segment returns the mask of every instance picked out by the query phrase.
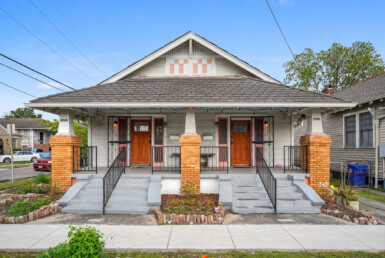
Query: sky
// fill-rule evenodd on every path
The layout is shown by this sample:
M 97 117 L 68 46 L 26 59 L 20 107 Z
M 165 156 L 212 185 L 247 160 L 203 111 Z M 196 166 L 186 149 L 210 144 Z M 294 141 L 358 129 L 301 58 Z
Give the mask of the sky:
M 195 32 L 273 77 L 281 81 L 286 77 L 282 64 L 291 59 L 291 55 L 264 0 L 177 0 L 173 1 L 145 0 L 138 1 L 124 0 L 92 1 L 80 0 L 0 0 L 0 7 L 40 38 L 48 47 L 26 31 L 0 9 L 0 52 L 76 89 L 92 86 L 98 83 L 188 31 Z M 268 0 L 294 52 L 299 53 L 305 48 L 311 48 L 315 51 L 329 48 L 335 41 L 347 46 L 358 40 L 372 42 L 380 55 L 385 58 L 385 42 L 383 10 L 385 10 L 385 1 L 379 0 L 314 1 L 302 0 Z M 60 91 L 33 80 L 0 65 L 0 81 L 20 89 L 38 97 L 59 93 Z M 0 84 L 0 116 L 29 102 L 32 97 L 8 88 Z M 54 82 L 37 75 L 0 56 L 0 62 L 34 76 L 48 83 Z M 49 23 L 33 4 L 43 12 L 63 33 L 64 37 Z M 46 119 L 54 119 L 55 115 L 38 111 Z M 67 89 L 57 84 L 53 84 L 65 90 Z M 66 41 L 65 37 L 71 41 L 73 45 Z

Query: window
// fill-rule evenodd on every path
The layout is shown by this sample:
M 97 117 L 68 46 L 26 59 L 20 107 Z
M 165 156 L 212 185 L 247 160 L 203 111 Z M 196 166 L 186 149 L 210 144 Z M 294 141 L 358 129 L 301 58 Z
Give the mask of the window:
M 212 74 L 212 60 L 210 59 L 197 59 L 193 60 L 193 74 L 196 75 L 208 75 Z
M 160 119 L 155 119 L 155 145 L 163 145 L 163 139 L 164 129 L 163 118 L 158 118 Z
M 44 132 L 40 132 L 39 135 L 39 142 L 40 144 L 44 144 Z
M 227 119 L 219 119 L 218 125 L 219 127 L 219 144 L 227 145 Z
M 359 116 L 359 124 L 360 132 L 359 130 L 360 143 L 360 147 L 373 147 L 373 123 L 372 116 L 369 111 L 364 113 L 360 113 Z
M 179 75 L 188 74 L 188 59 L 172 59 L 170 60 L 169 61 L 169 74 L 175 75 Z
M 135 122 L 134 128 L 134 132 L 148 132 L 149 128 L 148 122 Z
M 354 149 L 356 146 L 356 115 L 352 115 L 348 116 L 345 116 L 344 120 L 345 124 L 344 130 L 345 128 L 345 147 L 349 148 L 353 147 Z
M 234 123 L 233 128 L 233 132 L 238 133 L 247 133 L 248 131 L 248 124 L 246 123 L 240 122 L 238 123 Z
M 13 149 L 17 148 L 17 138 L 13 138 L 12 144 L 13 148 Z

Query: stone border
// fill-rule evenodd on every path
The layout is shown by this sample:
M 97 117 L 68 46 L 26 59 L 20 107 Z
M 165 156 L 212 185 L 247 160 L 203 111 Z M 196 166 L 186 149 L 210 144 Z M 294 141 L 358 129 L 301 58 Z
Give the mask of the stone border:
M 214 224 L 222 224 L 224 220 L 225 212 L 225 210 L 222 204 L 218 204 L 218 207 L 215 208 L 215 214 L 213 215 L 200 215 L 194 214 L 190 215 L 180 214 L 171 213 L 173 214 L 164 213 L 158 208 L 155 209 L 155 212 L 158 224 Z
M 340 218 L 349 222 L 350 222 L 361 225 L 377 225 L 379 224 L 377 218 L 371 215 L 367 215 L 363 214 L 363 216 L 358 218 L 352 218 L 348 215 L 343 212 L 338 210 L 339 209 L 334 209 L 334 210 L 322 208 L 321 211 L 321 213 L 332 216 Z
M 7 216 L 0 213 L 0 224 L 24 224 L 24 223 L 40 219 L 50 215 L 53 215 L 59 212 L 61 212 L 62 207 L 57 203 L 52 201 L 49 205 L 45 205 L 36 210 L 25 215 L 22 215 L 17 217 Z M 4 204 L 9 201 L 13 200 L 13 198 L 27 199 L 28 200 L 36 196 L 40 196 L 40 194 L 36 194 L 30 193 L 25 195 L 21 194 L 4 194 L 0 195 L 2 199 L 0 200 L 0 204 Z

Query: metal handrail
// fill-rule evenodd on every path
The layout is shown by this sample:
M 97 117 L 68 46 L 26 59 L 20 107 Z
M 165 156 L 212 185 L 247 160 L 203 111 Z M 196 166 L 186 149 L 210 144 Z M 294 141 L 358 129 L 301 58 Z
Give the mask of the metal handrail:
M 259 149 L 257 149 L 256 154 L 256 172 L 259 175 L 268 195 L 271 202 L 274 208 L 275 213 L 277 213 L 277 180 L 273 175 L 270 169 L 267 165 L 265 160 L 262 154 Z
M 105 206 L 106 206 L 111 195 L 114 189 L 122 174 L 125 173 L 126 161 L 127 153 L 125 147 L 122 147 L 119 153 L 109 168 L 106 174 L 104 175 L 103 180 L 103 215 L 105 212 Z

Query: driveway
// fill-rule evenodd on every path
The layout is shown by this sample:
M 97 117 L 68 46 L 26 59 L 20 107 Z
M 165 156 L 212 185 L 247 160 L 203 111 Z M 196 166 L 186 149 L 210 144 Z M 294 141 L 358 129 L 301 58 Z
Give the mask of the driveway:
M 19 179 L 28 178 L 36 176 L 41 173 L 49 174 L 51 172 L 35 171 L 33 168 L 32 164 L 28 164 L 20 168 L 15 168 L 14 171 L 14 175 L 15 179 Z M 0 182 L 10 181 L 11 179 L 11 169 L 9 168 L 1 168 L 0 166 Z

